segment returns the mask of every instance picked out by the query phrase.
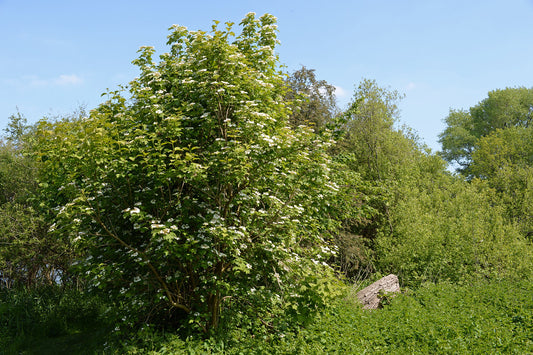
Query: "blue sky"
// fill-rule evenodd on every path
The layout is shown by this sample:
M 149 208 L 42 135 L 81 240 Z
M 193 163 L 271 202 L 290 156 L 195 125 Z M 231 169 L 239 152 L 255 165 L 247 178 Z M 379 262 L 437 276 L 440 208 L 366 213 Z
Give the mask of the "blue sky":
M 83 104 L 92 109 L 102 102 L 101 94 L 133 79 L 138 74 L 131 61 L 136 58 L 138 47 L 145 45 L 155 46 L 159 53 L 166 52 L 167 29 L 173 24 L 185 25 L 190 29 L 209 30 L 214 20 L 239 22 L 251 10 L 259 15 L 268 12 L 278 17 L 280 45 L 277 50 L 288 71 L 294 71 L 302 65 L 315 69 L 318 77 L 338 87 L 338 98 L 342 108 L 348 103 L 355 88 L 362 78 L 375 79 L 379 85 L 400 91 L 406 95 L 400 105 L 402 122 L 412 127 L 431 148 L 439 150 L 438 135 L 444 128 L 443 121 L 451 108 L 469 108 L 487 96 L 488 91 L 500 88 L 520 86 L 533 87 L 533 0 L 445 0 L 439 1 L 423 0 L 283 1 L 276 0 L 198 1 L 122 0 L 116 1 L 0 0 L 0 128 L 6 128 L 9 116 L 19 109 L 32 123 L 43 117 L 67 114 Z

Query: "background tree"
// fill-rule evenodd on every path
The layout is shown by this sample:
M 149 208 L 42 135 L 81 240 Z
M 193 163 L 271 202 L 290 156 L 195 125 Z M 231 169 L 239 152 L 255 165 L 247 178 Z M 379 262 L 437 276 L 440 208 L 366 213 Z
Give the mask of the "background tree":
M 31 128 L 27 124 L 25 117 L 19 113 L 12 116 L 6 132 L 5 140 L 0 140 L 0 279 L 4 286 L 11 288 L 24 286 L 29 288 L 47 284 L 52 284 L 66 281 L 71 256 L 65 245 L 48 235 L 49 224 L 46 218 L 46 213 L 40 212 L 38 200 L 39 188 L 37 177 L 38 168 L 34 161 L 26 154 L 31 137 Z
M 340 164 L 338 171 L 347 171 L 358 176 L 361 182 L 358 188 L 352 188 L 352 199 L 361 205 L 363 213 L 359 218 L 343 218 L 343 230 L 337 237 L 340 263 L 349 276 L 356 277 L 376 271 L 373 264 L 375 238 L 384 225 L 390 230 L 394 229 L 390 222 L 389 207 L 395 196 L 392 188 L 402 171 L 408 169 L 409 163 L 416 150 L 416 144 L 408 137 L 408 133 L 396 127 L 399 117 L 398 102 L 402 96 L 397 92 L 380 87 L 375 81 L 366 79 L 357 86 L 349 109 L 339 116 L 337 130 L 341 132 L 336 145 L 332 148 L 331 153 L 335 161 Z M 351 181 L 346 177 L 344 181 Z
M 471 156 L 475 148 L 477 138 L 473 130 L 473 124 L 471 116 L 469 112 L 465 110 L 451 110 L 445 120 L 447 127 L 444 132 L 439 135 L 439 141 L 443 147 L 441 155 L 446 161 L 457 166 L 458 171 L 468 174 L 468 169 L 470 164 Z
M 344 234 L 339 238 L 340 256 L 349 254 L 349 250 L 358 250 L 353 259 L 373 272 L 398 274 L 404 284 L 414 286 L 426 281 L 437 282 L 445 280 L 460 281 L 479 276 L 493 278 L 507 277 L 513 275 L 526 278 L 531 277 L 532 259 L 531 248 L 516 227 L 516 223 L 505 217 L 506 209 L 490 185 L 479 181 L 471 184 L 446 172 L 446 163 L 419 142 L 415 134 L 405 127 L 397 128 L 399 116 L 397 105 L 400 94 L 379 87 L 374 81 L 364 80 L 357 89 L 350 109 L 343 115 L 345 134 L 334 148 L 334 160 L 344 162 L 346 167 L 361 175 L 365 193 L 366 219 L 351 223 L 344 223 Z M 525 162 L 529 145 L 526 135 L 515 143 L 523 149 L 503 154 L 511 160 Z M 455 117 L 459 121 L 465 117 L 458 111 Z M 496 157 L 493 151 L 487 151 L 487 156 Z M 522 217 L 530 215 L 522 209 Z M 521 190 L 527 201 L 529 195 Z
M 488 186 L 496 191 L 499 199 L 498 203 L 504 206 L 506 218 L 517 224 L 524 235 L 528 235 L 533 229 L 533 126 L 519 127 L 515 126 L 503 129 L 498 129 L 479 139 L 476 151 L 472 155 L 471 172 L 473 176 L 485 180 Z
M 476 178 L 486 180 L 487 186 L 497 191 L 498 203 L 502 205 L 508 219 L 513 223 L 517 223 L 523 234 L 527 234 L 533 229 L 531 195 L 533 160 L 532 132 L 533 106 L 533 89 L 521 87 L 490 91 L 488 97 L 468 111 L 452 111 L 446 119 L 447 127 L 440 137 L 443 149 L 443 157 L 449 162 L 458 163 L 460 172 L 469 179 Z
M 339 113 L 335 95 L 335 87 L 324 80 L 317 80 L 314 69 L 309 69 L 302 65 L 302 68 L 292 73 L 286 80 L 289 89 L 286 96 L 289 101 L 293 101 L 293 111 L 290 117 L 290 122 L 293 127 L 301 125 L 307 125 L 319 131 Z
M 472 155 L 478 146 L 479 139 L 488 135 L 498 129 L 505 129 L 513 127 L 519 127 L 526 128 L 530 126 L 533 119 L 533 88 L 517 87 L 519 88 L 508 88 L 489 92 L 488 97 L 468 110 L 452 110 L 445 120 L 447 127 L 440 135 L 439 140 L 442 145 L 442 157 L 450 163 L 458 164 L 460 172 L 467 176 L 471 175 L 470 166 L 472 159 Z
M 396 91 L 380 87 L 374 80 L 364 79 L 356 89 L 350 107 L 344 114 L 344 126 L 345 136 L 339 141 L 338 149 L 343 152 L 353 153 L 357 160 L 358 170 L 366 179 L 385 180 L 393 174 L 394 167 L 400 166 L 399 162 L 412 150 L 411 141 L 405 138 L 405 134 L 397 126 L 399 115 L 398 103 L 403 96 Z

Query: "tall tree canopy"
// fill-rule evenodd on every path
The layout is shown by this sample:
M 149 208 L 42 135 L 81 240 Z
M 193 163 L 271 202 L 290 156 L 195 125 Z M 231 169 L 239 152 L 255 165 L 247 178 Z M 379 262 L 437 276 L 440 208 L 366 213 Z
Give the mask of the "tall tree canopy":
M 488 97 L 468 110 L 451 110 L 445 120 L 447 127 L 439 136 L 442 147 L 442 155 L 444 159 L 459 166 L 459 170 L 466 175 L 471 175 L 470 166 L 472 162 L 472 155 L 478 147 L 479 140 L 497 130 L 515 127 L 527 128 L 531 126 L 533 121 L 533 88 L 517 87 L 519 88 L 508 88 L 489 92 Z
M 398 105 L 403 96 L 397 91 L 379 86 L 375 80 L 363 79 L 355 90 L 350 108 L 344 114 L 344 128 L 345 134 L 339 143 L 337 150 L 352 153 L 358 162 L 357 170 L 365 177 L 370 179 L 383 180 L 391 176 L 393 170 L 400 165 L 396 162 L 403 160 L 412 150 L 411 142 L 398 127 L 399 111 Z
M 335 87 L 324 80 L 317 80 L 314 69 L 309 69 L 304 66 L 300 69 L 292 73 L 286 80 L 289 89 L 287 93 L 287 98 L 293 101 L 293 111 L 290 117 L 290 121 L 293 126 L 306 125 L 310 126 L 317 130 L 322 129 L 327 123 L 331 123 L 332 119 L 337 115 L 339 110 L 337 106 L 335 94 Z
M 505 214 L 512 222 L 517 224 L 523 233 L 527 234 L 533 232 L 533 198 L 532 194 L 533 174 L 533 88 L 518 87 L 491 91 L 485 99 L 468 111 L 452 111 L 446 119 L 447 127 L 440 137 L 443 149 L 442 155 L 449 162 L 459 164 L 459 171 L 469 179 L 478 178 L 483 180 L 498 193 L 499 201 L 505 208 Z

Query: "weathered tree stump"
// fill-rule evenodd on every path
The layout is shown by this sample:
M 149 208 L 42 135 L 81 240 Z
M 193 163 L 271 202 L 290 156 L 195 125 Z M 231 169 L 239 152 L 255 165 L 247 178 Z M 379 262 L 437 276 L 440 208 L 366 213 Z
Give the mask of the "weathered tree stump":
M 400 293 L 400 288 L 398 278 L 395 274 L 391 274 L 384 277 L 365 288 L 357 293 L 357 297 L 362 303 L 364 309 L 375 309 L 379 308 L 381 304 L 381 300 L 380 296 L 385 294 L 394 293 Z

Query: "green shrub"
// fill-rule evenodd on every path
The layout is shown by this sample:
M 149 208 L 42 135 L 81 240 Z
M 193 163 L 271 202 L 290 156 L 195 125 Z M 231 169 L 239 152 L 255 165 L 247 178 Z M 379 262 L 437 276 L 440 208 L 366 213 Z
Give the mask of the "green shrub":
M 330 172 L 327 150 L 332 143 L 326 135 L 318 137 L 308 128 L 291 129 L 288 120 L 290 108 L 284 100 L 285 86 L 274 49 L 277 42 L 275 17 L 267 14 L 257 19 L 251 12 L 241 21 L 242 33 L 235 35 L 229 23 L 223 31 L 215 25 L 210 33 L 173 26 L 169 35 L 170 53 L 162 54 L 158 63 L 153 60 L 154 48 L 144 47 L 135 63 L 141 71 L 140 77 L 129 84 L 128 101 L 120 91 L 110 93 L 111 99 L 92 111 L 88 118 L 51 123 L 42 120 L 36 129 L 35 158 L 40 162 L 42 186 L 41 197 L 48 209 L 60 212 L 49 232 L 88 252 L 79 265 L 94 290 L 103 289 L 111 300 L 127 304 L 124 324 L 128 326 L 144 321 L 175 328 L 183 326 L 207 333 L 218 327 L 228 302 L 266 314 L 276 309 L 287 310 L 286 317 L 306 318 L 336 294 L 332 270 L 325 261 L 332 255 L 328 240 L 335 223 L 327 212 L 339 189 Z
M 502 278 L 530 279 L 533 275 L 533 247 L 520 234 L 517 228 L 503 217 L 503 210 L 495 204 L 490 191 L 481 184 L 468 183 L 454 177 L 443 175 L 433 177 L 433 181 L 426 179 L 422 182 L 405 179 L 404 183 L 398 187 L 399 199 L 391 209 L 393 232 L 385 231 L 377 240 L 376 247 L 378 268 L 384 273 L 396 273 L 404 285 L 414 286 L 427 282 L 451 281 L 455 282 L 476 277 L 488 277 L 496 280 Z

